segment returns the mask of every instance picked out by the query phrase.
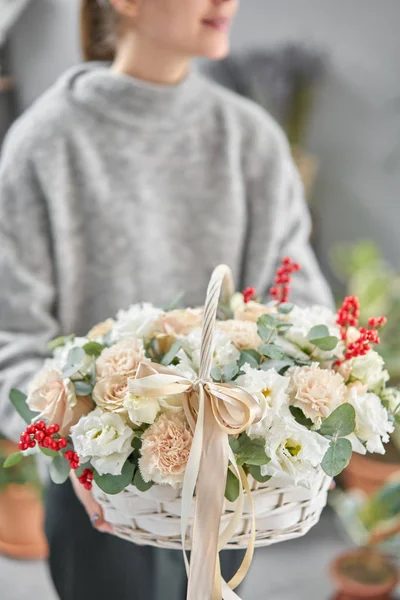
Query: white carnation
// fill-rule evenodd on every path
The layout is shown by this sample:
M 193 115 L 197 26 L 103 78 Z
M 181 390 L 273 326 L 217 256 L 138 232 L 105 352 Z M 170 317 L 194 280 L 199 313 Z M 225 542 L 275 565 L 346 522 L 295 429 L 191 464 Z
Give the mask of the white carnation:
M 125 310 L 121 310 L 117 313 L 117 317 L 110 334 L 110 338 L 112 342 L 117 342 L 123 338 L 130 337 L 149 339 L 155 331 L 157 327 L 157 321 L 164 311 L 155 307 L 150 303 L 138 303 Z
M 131 444 L 134 434 L 131 428 L 128 427 L 120 415 L 113 413 L 107 413 L 98 408 L 86 416 L 82 417 L 76 425 L 71 428 L 71 435 L 75 450 L 83 463 L 89 460 L 99 474 L 108 474 L 117 475 L 121 474 L 122 468 L 128 457 L 133 452 Z
M 370 392 L 379 392 L 384 384 L 389 380 L 389 373 L 384 368 L 384 360 L 376 351 L 372 350 L 366 354 L 366 355 L 354 358 L 349 361 L 349 365 L 351 369 L 351 379 L 360 381 L 367 387 Z
M 215 345 L 213 354 L 212 365 L 214 367 L 222 367 L 231 363 L 236 363 L 240 356 L 240 352 L 232 343 L 228 335 L 224 332 L 217 329 L 215 332 Z M 189 357 L 192 368 L 198 372 L 200 364 L 201 332 L 201 328 L 196 328 L 188 335 L 181 338 L 182 346 L 183 349 Z
M 354 408 L 356 412 L 356 428 L 354 433 L 360 441 L 364 443 L 368 452 L 384 454 L 385 450 L 383 444 L 389 442 L 389 434 L 393 432 L 394 428 L 392 423 L 390 422 L 388 412 L 382 404 L 381 399 L 376 394 L 372 393 L 358 394 L 357 387 L 351 387 L 348 391 L 348 401 Z
M 300 485 L 307 488 L 311 487 L 316 471 L 329 447 L 329 441 L 316 432 L 309 430 L 296 422 L 291 416 L 275 419 L 266 440 L 266 453 L 271 459 L 269 463 L 261 467 L 261 475 L 270 475 L 289 485 Z
M 249 364 L 244 364 L 241 369 L 245 373 L 236 379 L 235 384 L 249 392 L 259 403 L 262 413 L 262 419 L 257 423 L 249 427 L 247 431 L 248 435 L 252 437 L 267 437 L 269 429 L 273 420 L 277 415 L 284 414 L 289 415 L 289 405 L 287 391 L 289 380 L 285 377 L 279 375 L 275 369 L 270 369 L 266 371 L 252 368 Z
M 341 341 L 341 336 L 340 329 L 336 323 L 336 315 L 329 309 L 320 305 L 315 305 L 310 307 L 302 308 L 295 306 L 289 316 L 289 322 L 293 325 L 285 333 L 285 337 L 304 351 L 309 353 L 314 349 L 313 354 L 313 358 L 319 361 L 323 361 L 332 355 L 332 352 L 323 351 L 311 344 L 307 337 L 308 334 L 313 327 L 320 325 L 326 325 L 329 331 L 329 335 L 336 337 Z M 337 347 L 334 351 L 336 355 L 344 350 L 344 343 L 340 341 Z

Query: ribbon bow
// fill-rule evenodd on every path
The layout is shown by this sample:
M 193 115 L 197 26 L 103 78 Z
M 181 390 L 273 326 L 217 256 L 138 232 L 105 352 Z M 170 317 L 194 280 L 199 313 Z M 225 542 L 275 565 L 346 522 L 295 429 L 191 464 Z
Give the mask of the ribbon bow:
M 142 362 L 139 366 L 135 379 L 129 379 L 128 390 L 136 396 L 155 397 L 184 394 L 184 411 L 193 433 L 192 446 L 185 474 L 182 493 L 181 533 L 186 567 L 189 572 L 189 578 L 187 598 L 191 600 L 216 600 L 239 597 L 232 591 L 243 580 L 249 566 L 254 548 L 255 529 L 253 516 L 252 540 L 240 569 L 228 585 L 221 579 L 218 553 L 234 534 L 243 510 L 243 486 L 251 498 L 246 475 L 237 465 L 228 441 L 228 435 L 240 434 L 261 418 L 260 408 L 253 396 L 241 387 L 199 378 L 194 383 L 172 368 L 155 363 Z M 219 532 L 229 460 L 233 471 L 240 481 L 240 493 L 233 519 L 219 537 Z M 195 489 L 196 487 L 196 503 L 192 536 L 192 551 L 190 569 L 185 551 L 185 541 Z

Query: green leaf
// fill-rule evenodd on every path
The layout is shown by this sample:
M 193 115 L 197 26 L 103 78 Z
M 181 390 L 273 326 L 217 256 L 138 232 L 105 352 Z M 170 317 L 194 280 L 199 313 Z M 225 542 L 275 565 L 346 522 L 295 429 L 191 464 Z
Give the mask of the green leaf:
M 90 356 L 99 357 L 104 349 L 105 347 L 104 345 L 99 343 L 95 341 L 91 341 L 89 342 L 83 346 L 83 350 L 86 354 Z
M 35 417 L 39 414 L 31 411 L 26 402 L 27 398 L 27 395 L 17 389 L 14 388 L 10 390 L 9 398 L 14 407 L 19 414 L 27 424 L 30 424 Z
M 75 381 L 74 384 L 76 396 L 86 396 L 91 394 L 93 390 L 93 386 L 89 383 L 85 381 Z
M 231 320 L 234 319 L 234 313 L 230 307 L 222 304 L 219 304 L 218 306 L 218 310 L 225 316 L 227 320 Z
M 290 406 L 290 411 L 297 423 L 298 423 L 309 429 L 313 426 L 313 421 L 305 416 L 304 412 L 298 407 L 292 406 Z
M 306 338 L 312 342 L 315 340 L 321 339 L 329 336 L 330 334 L 328 327 L 325 325 L 317 325 L 312 328 L 309 332 Z
M 182 291 L 166 306 L 168 307 L 164 308 L 164 312 L 169 312 L 179 307 L 182 300 L 185 294 L 186 293 Z
M 233 453 L 236 455 L 239 453 L 240 449 L 240 443 L 239 439 L 232 436 L 228 436 L 229 443 Z
M 62 378 L 69 378 L 80 370 L 84 366 L 85 362 L 85 353 L 83 348 L 78 347 L 74 347 L 69 351 L 67 359 L 67 364 L 62 373 Z
M 229 382 L 238 374 L 239 370 L 239 369 L 236 363 L 232 363 L 232 364 L 225 365 L 222 370 L 222 374 L 224 382 Z
M 270 475 L 263 476 L 261 473 L 261 466 L 251 465 L 249 467 L 249 471 L 253 478 L 257 481 L 261 483 L 265 483 L 271 479 Z
M 67 343 L 74 340 L 76 336 L 75 334 L 70 334 L 72 335 L 64 336 L 60 336 L 49 341 L 47 345 L 48 349 L 52 351 L 61 346 L 63 346 Z
M 239 481 L 233 472 L 229 469 L 228 471 L 226 484 L 225 495 L 226 499 L 231 502 L 235 502 L 239 495 Z
M 283 358 L 284 357 L 284 353 L 280 348 L 273 344 L 264 344 L 258 348 L 258 350 L 261 354 L 270 358 L 271 359 L 275 360 L 279 360 Z
M 154 481 L 146 482 L 143 479 L 139 468 L 137 468 L 137 469 L 134 476 L 133 483 L 137 488 L 139 491 L 144 492 L 148 491 L 154 484 Z
M 291 359 L 275 360 L 271 359 L 262 363 L 261 368 L 263 370 L 268 370 L 274 368 L 279 374 L 283 375 L 287 369 L 288 369 L 295 364 Z
M 324 351 L 330 351 L 336 348 L 338 341 L 339 341 L 337 337 L 333 336 L 328 336 L 328 337 L 312 340 L 312 343 L 320 349 Z
M 178 353 L 181 348 L 181 342 L 180 340 L 176 340 L 172 345 L 168 352 L 166 353 L 160 363 L 164 366 L 169 366 L 172 362 Z
M 70 471 L 70 463 L 66 460 L 62 454 L 58 454 L 53 460 L 50 466 L 50 476 L 53 482 L 57 484 L 62 484 L 68 479 Z
M 114 495 L 123 491 L 132 481 L 135 469 L 135 465 L 128 460 L 127 460 L 123 467 L 120 475 L 112 475 L 110 474 L 100 475 L 95 469 L 94 474 L 94 480 L 99 487 L 107 494 Z
M 278 312 L 282 314 L 289 314 L 294 308 L 294 304 L 292 303 L 281 303 L 278 307 Z
M 356 425 L 355 420 L 356 415 L 354 407 L 349 402 L 341 405 L 331 413 L 331 414 L 328 418 L 324 420 L 318 432 L 319 433 L 324 436 L 337 437 L 344 437 L 350 435 L 354 430 Z
M 39 446 L 39 450 L 45 455 L 49 457 L 54 458 L 59 455 L 59 453 L 53 450 Z
M 240 367 L 244 365 L 246 363 L 250 364 L 250 366 L 254 368 L 258 368 L 260 366 L 261 360 L 261 356 L 256 350 L 252 350 L 251 349 L 247 350 L 242 350 L 240 353 L 240 357 L 238 362 L 238 366 Z
M 219 382 L 221 382 L 223 378 L 222 370 L 218 367 L 213 367 L 210 374 L 213 380 Z
M 22 452 L 17 452 L 8 456 L 4 462 L 3 467 L 4 469 L 10 468 L 16 465 L 21 461 L 24 456 Z
M 242 434 L 239 438 L 240 446 L 239 451 L 237 454 L 237 460 L 238 464 L 242 465 L 244 464 L 261 466 L 269 463 L 270 459 L 265 452 L 265 440 L 261 439 L 250 439 L 246 434 Z
M 275 319 L 269 315 L 262 315 L 257 322 L 257 326 L 258 334 L 263 341 L 269 341 L 272 333 L 276 329 L 277 323 Z
M 350 441 L 344 438 L 340 438 L 336 440 L 332 440 L 330 445 L 322 461 L 321 466 L 326 474 L 331 477 L 335 477 L 345 469 L 350 461 L 352 453 L 352 446 Z
M 395 421 L 397 425 L 400 425 L 400 413 L 396 413 L 394 416 Z
M 293 324 L 289 323 L 278 323 L 276 327 L 279 331 L 283 331 L 283 332 L 293 327 Z

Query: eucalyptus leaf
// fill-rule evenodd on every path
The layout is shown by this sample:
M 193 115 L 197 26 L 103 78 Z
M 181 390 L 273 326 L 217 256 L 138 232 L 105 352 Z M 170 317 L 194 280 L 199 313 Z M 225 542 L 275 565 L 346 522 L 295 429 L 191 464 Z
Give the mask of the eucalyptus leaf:
M 296 422 L 300 424 L 309 429 L 313 426 L 313 421 L 305 416 L 304 412 L 298 407 L 292 406 L 290 406 L 290 411 L 293 417 L 295 418 Z
M 53 460 L 50 465 L 50 469 L 49 470 L 52 481 L 57 484 L 62 484 L 68 479 L 70 471 L 70 463 L 66 460 L 62 454 L 58 454 Z
M 247 363 L 252 367 L 257 369 L 260 365 L 262 356 L 255 350 L 248 349 L 250 350 L 242 350 L 240 353 L 240 357 L 238 362 L 238 366 L 241 367 Z
M 41 446 L 39 446 L 39 449 L 41 453 L 48 457 L 55 458 L 57 455 L 58 457 L 58 452 L 55 451 L 48 448 L 45 448 Z
M 265 440 L 261 439 L 252 439 L 246 434 L 242 434 L 239 438 L 240 446 L 237 455 L 237 460 L 238 464 L 242 465 L 244 464 L 261 466 L 269 463 L 270 459 L 265 452 Z
M 337 346 L 338 342 L 339 341 L 337 337 L 333 336 L 328 336 L 324 338 L 316 339 L 312 340 L 312 343 L 320 349 L 324 351 L 330 351 L 334 350 Z
M 294 304 L 292 303 L 281 303 L 278 307 L 278 312 L 282 314 L 289 314 L 294 308 Z
M 295 364 L 292 360 L 288 359 L 278 360 L 272 360 L 272 359 L 266 361 L 262 363 L 261 368 L 263 370 L 275 369 L 281 375 L 285 373 L 287 369 L 288 369 Z
M 137 488 L 139 491 L 144 492 L 148 491 L 154 484 L 154 481 L 146 482 L 143 479 L 139 468 L 137 468 L 137 469 L 134 476 L 133 483 Z
M 100 356 L 105 347 L 104 345 L 99 343 L 95 341 L 91 341 L 89 342 L 82 347 L 84 351 L 87 355 L 96 357 Z
M 10 468 L 16 465 L 22 460 L 23 456 L 24 456 L 22 452 L 17 452 L 8 456 L 4 462 L 3 467 L 4 469 Z
M 230 363 L 232 364 L 225 365 L 222 370 L 222 374 L 224 382 L 229 382 L 238 374 L 239 370 L 239 369 L 236 363 Z
M 89 383 L 85 381 L 75 381 L 74 384 L 76 396 L 86 396 L 91 394 L 93 390 L 93 386 Z
M 331 414 L 328 418 L 324 420 L 319 430 L 319 433 L 324 436 L 334 437 L 345 437 L 353 433 L 356 425 L 355 419 L 356 415 L 354 407 L 349 402 L 341 405 L 331 413 Z
M 164 307 L 164 312 L 169 312 L 178 308 L 181 304 L 181 302 L 186 292 L 182 291 L 181 291 L 165 309 Z
M 269 315 L 262 315 L 257 322 L 257 328 L 258 334 L 263 341 L 269 342 L 272 334 L 276 328 L 277 324 L 276 320 Z
M 279 360 L 283 358 L 284 356 L 284 352 L 278 347 L 273 344 L 264 344 L 258 348 L 258 350 L 261 354 L 270 358 L 271 359 L 275 360 Z
M 164 366 L 169 366 L 172 362 L 178 353 L 182 346 L 182 345 L 180 340 L 176 340 L 172 345 L 168 352 L 165 354 L 160 363 Z
M 277 328 L 279 332 L 283 332 L 293 327 L 293 324 L 289 323 L 280 323 L 275 327 Z
M 127 460 L 123 467 L 120 475 L 114 475 L 108 474 L 100 475 L 95 469 L 94 474 L 94 480 L 99 487 L 107 494 L 114 495 L 123 491 L 132 481 L 135 469 L 135 465 L 128 460 Z
M 239 481 L 233 472 L 229 469 L 228 471 L 226 484 L 225 495 L 226 499 L 231 502 L 235 502 L 239 495 Z
M 306 338 L 312 342 L 315 340 L 321 339 L 329 336 L 330 334 L 328 327 L 325 325 L 317 325 L 312 328 L 309 332 Z
M 228 320 L 234 319 L 234 313 L 230 307 L 220 303 L 218 306 L 218 311 Z
M 22 418 L 29 425 L 35 417 L 36 417 L 38 413 L 31 411 L 27 404 L 27 395 L 15 388 L 12 388 L 9 395 L 9 399 L 16 410 Z
M 240 443 L 239 439 L 232 436 L 230 436 L 228 437 L 229 443 L 233 453 L 236 455 L 239 453 L 240 449 Z
M 210 374 L 212 379 L 217 382 L 221 382 L 223 378 L 223 376 L 221 368 L 217 367 L 213 367 L 215 368 L 212 368 Z
M 65 378 L 70 378 L 83 368 L 85 363 L 83 362 L 81 363 L 72 365 L 68 365 L 62 372 L 62 378 L 67 379 Z
M 64 336 L 60 336 L 49 341 L 47 345 L 48 349 L 53 351 L 54 350 L 59 347 L 63 346 L 67 343 L 74 340 L 76 336 L 75 334 L 71 334 L 71 335 Z
M 321 463 L 322 468 L 327 475 L 331 477 L 335 477 L 341 473 L 346 468 L 350 461 L 352 453 L 352 446 L 350 441 L 344 438 L 340 438 L 336 440 L 332 440 L 330 445 Z
M 249 467 L 249 472 L 255 480 L 261 483 L 265 483 L 271 479 L 270 475 L 263 476 L 261 473 L 261 466 L 251 465 Z
M 85 352 L 83 348 L 76 346 L 75 346 L 68 352 L 67 361 L 67 365 L 72 365 L 79 364 L 84 361 L 85 357 Z

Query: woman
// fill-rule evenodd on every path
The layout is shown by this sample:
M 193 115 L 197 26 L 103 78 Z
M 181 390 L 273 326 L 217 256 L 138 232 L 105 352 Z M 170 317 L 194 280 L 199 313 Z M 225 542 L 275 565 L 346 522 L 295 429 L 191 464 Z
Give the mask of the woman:
M 237 0 L 112 0 L 106 2 L 82 0 L 82 31 L 86 58 L 112 61 L 108 63 L 91 62 L 68 71 L 13 127 L 5 143 L 0 174 L 0 245 L 3 250 L 0 265 L 0 381 L 3 407 L 10 387 L 23 385 L 41 365 L 46 341 L 63 332 L 85 333 L 94 324 L 135 302 L 148 300 L 163 307 L 183 289 L 188 306 L 202 303 L 212 267 L 222 262 L 231 265 L 237 288 L 254 285 L 261 296 L 267 293 L 277 263 L 283 255 L 291 255 L 304 266 L 292 290 L 298 302 L 330 303 L 330 295 L 308 243 L 310 225 L 302 189 L 285 137 L 271 118 L 255 105 L 210 82 L 194 71 L 190 61 L 197 56 L 218 59 L 226 56 L 229 46 L 229 29 L 237 8 Z M 50 487 L 48 497 L 47 530 L 51 551 L 51 569 L 61 600 L 107 599 L 118 595 L 119 599 L 178 600 L 185 597 L 185 576 L 180 553 L 135 546 L 94 530 L 70 485 Z M 95 527 L 102 532 L 111 530 L 89 493 L 79 488 L 78 494 Z M 228 553 L 228 562 L 237 562 L 236 553 Z

